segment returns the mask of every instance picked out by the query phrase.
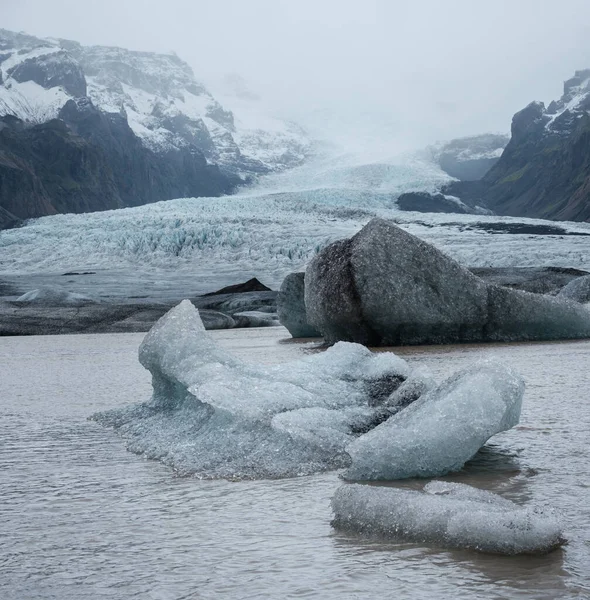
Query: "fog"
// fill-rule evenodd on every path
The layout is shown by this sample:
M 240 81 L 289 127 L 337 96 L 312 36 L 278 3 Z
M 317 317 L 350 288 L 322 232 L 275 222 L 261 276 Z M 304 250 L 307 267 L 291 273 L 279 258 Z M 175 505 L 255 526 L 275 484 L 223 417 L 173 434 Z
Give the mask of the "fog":
M 193 67 L 195 74 L 215 91 L 219 81 L 227 73 L 239 73 L 274 111 L 299 121 L 312 130 L 351 145 L 389 145 L 401 148 L 419 147 L 432 141 L 488 131 L 509 131 L 512 114 L 533 100 L 549 101 L 561 95 L 563 82 L 577 69 L 590 67 L 590 1 L 500 0 L 491 3 L 472 0 L 424 0 L 402 1 L 372 0 L 303 0 L 291 1 L 269 0 L 104 0 L 90 3 L 77 0 L 0 0 L 1 26 L 45 37 L 66 37 L 87 44 L 118 45 L 135 49 L 176 53 Z

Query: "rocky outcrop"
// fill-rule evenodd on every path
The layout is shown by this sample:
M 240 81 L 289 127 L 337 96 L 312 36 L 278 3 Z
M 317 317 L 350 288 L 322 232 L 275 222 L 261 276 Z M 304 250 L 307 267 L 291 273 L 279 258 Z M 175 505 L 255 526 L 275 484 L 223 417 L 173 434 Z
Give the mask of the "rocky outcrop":
M 77 213 L 126 207 L 179 197 L 216 196 L 233 191 L 238 180 L 222 174 L 218 168 L 208 164 L 202 154 L 178 151 L 159 156 L 143 146 L 129 127 L 126 120 L 119 115 L 102 113 L 86 98 L 68 101 L 59 114 L 60 118 L 38 125 L 28 126 L 19 119 L 12 117 L 0 117 L 0 207 L 9 213 L 6 219 L 9 225 L 14 222 L 9 217 L 24 219 L 59 213 Z
M 305 303 L 308 320 L 322 333 L 327 342 L 348 341 L 374 346 L 437 343 L 590 338 L 590 313 L 584 308 L 549 297 L 519 291 L 488 284 L 430 245 L 406 232 L 391 222 L 380 219 L 374 219 L 352 238 L 333 243 L 320 252 L 309 264 L 305 276 Z
M 299 272 L 287 275 L 282 284 L 277 299 L 277 311 L 279 320 L 282 325 L 288 329 L 293 338 L 319 337 L 321 334 L 317 329 L 309 324 L 307 317 L 305 303 L 305 285 L 304 281 L 305 273 Z
M 400 210 L 430 213 L 452 213 L 469 214 L 475 211 L 456 198 L 446 196 L 440 193 L 434 194 L 426 192 L 407 192 L 399 196 L 396 203 Z
M 443 171 L 455 178 L 465 181 L 472 181 L 481 179 L 499 160 L 505 147 L 509 141 L 509 136 L 502 134 L 483 134 L 474 136 L 455 139 L 432 149 L 433 155 Z
M 263 291 L 273 291 L 256 278 L 252 278 L 245 282 L 224 287 L 216 291 L 203 294 L 203 297 L 227 294 L 254 292 Z
M 546 107 L 542 102 L 533 102 L 515 115 L 512 121 L 511 138 L 500 159 L 481 180 L 481 185 L 473 187 L 469 182 L 455 182 L 446 187 L 443 192 L 459 196 L 463 201 L 480 203 L 498 214 L 575 221 L 590 221 L 590 70 L 577 71 L 573 78 L 565 82 L 563 96 Z

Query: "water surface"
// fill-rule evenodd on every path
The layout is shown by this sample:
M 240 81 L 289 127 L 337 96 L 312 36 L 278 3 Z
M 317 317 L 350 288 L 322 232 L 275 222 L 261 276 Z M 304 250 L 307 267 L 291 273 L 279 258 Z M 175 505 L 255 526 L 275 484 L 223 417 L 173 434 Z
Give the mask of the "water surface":
M 521 426 L 493 438 L 493 443 L 460 473 L 448 478 L 490 489 L 519 502 L 549 503 L 563 511 L 569 544 L 562 550 L 543 557 L 503 557 L 365 539 L 331 530 L 329 499 L 340 482 L 336 473 L 276 481 L 208 481 L 176 477 L 169 468 L 127 452 L 121 438 L 86 418 L 96 411 L 146 400 L 151 393 L 150 376 L 137 362 L 137 349 L 143 334 L 110 334 L 0 338 L 0 598 L 7 600 L 44 599 L 147 598 L 151 599 L 222 598 L 590 598 L 590 471 L 587 441 L 590 428 L 590 342 L 402 348 L 398 352 L 412 363 L 429 369 L 438 379 L 482 356 L 492 356 L 516 367 L 528 381 Z M 288 335 L 283 328 L 213 331 L 218 342 L 242 358 L 255 362 L 283 362 L 314 350 L 311 344 L 280 341 Z M 417 481 L 403 484 L 418 488 Z

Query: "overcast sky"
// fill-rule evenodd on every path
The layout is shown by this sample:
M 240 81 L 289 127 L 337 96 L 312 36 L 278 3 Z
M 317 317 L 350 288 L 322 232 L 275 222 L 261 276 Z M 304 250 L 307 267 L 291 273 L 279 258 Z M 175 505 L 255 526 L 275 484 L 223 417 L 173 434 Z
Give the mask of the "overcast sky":
M 364 133 L 399 138 L 405 146 L 484 131 L 508 131 L 512 114 L 533 100 L 549 101 L 561 94 L 563 82 L 577 69 L 590 68 L 590 0 L 353 0 L 0 0 L 0 26 L 41 36 L 71 38 L 86 44 L 119 45 L 139 50 L 174 51 L 191 64 L 197 77 L 208 83 L 227 73 L 239 73 L 278 110 L 307 122 L 320 122 L 353 135 Z

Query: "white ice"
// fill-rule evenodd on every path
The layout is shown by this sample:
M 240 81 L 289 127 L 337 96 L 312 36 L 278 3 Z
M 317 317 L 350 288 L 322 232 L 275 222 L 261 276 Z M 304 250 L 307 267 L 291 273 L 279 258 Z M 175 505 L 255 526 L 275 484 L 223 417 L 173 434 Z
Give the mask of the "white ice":
M 559 516 L 552 509 L 535 507 L 522 507 L 493 493 L 462 484 L 433 481 L 426 485 L 423 491 L 353 484 L 341 486 L 335 493 L 332 500 L 332 508 L 335 516 L 332 523 L 335 528 L 364 534 L 444 547 L 473 549 L 478 551 L 511 555 L 549 552 L 565 543 Z
M 485 443 L 493 435 L 516 425 L 519 420 L 524 389 L 524 380 L 507 367 L 490 361 L 482 361 L 455 374 L 440 385 L 426 393 L 409 406 L 347 446 L 347 451 L 352 459 L 352 464 L 345 474 L 346 478 L 354 480 L 393 480 L 414 477 L 433 477 L 459 470 Z
M 240 361 L 220 349 L 204 330 L 197 311 L 190 302 L 184 301 L 163 317 L 147 335 L 140 348 L 140 363 L 152 372 L 154 393 L 150 403 L 96 415 L 98 422 L 119 428 L 132 451 L 161 460 L 183 473 L 194 473 L 202 477 L 241 477 L 252 478 L 293 476 L 347 466 L 350 460 L 344 446 L 372 419 L 379 407 L 369 407 L 369 386 L 388 376 L 398 376 L 411 381 L 413 376 L 407 363 L 391 353 L 372 354 L 366 347 L 355 344 L 340 343 L 326 351 L 289 364 L 266 367 L 251 366 Z

